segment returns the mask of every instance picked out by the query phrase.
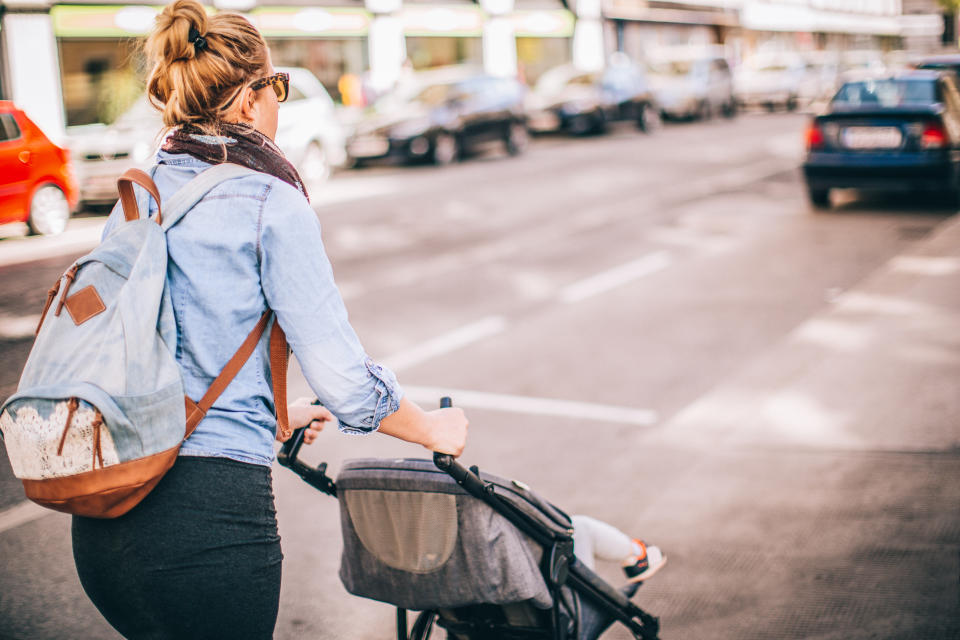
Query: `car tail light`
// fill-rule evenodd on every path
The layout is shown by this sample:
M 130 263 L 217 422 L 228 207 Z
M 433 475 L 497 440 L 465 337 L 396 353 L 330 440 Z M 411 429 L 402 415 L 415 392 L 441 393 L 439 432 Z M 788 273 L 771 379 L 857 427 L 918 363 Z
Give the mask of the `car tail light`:
M 815 123 L 810 125 L 806 131 L 806 148 L 809 150 L 821 149 L 825 143 L 824 135 L 822 129 Z
M 921 148 L 926 149 L 937 149 L 944 148 L 947 144 L 947 135 L 942 125 L 937 122 L 926 125 L 921 136 Z

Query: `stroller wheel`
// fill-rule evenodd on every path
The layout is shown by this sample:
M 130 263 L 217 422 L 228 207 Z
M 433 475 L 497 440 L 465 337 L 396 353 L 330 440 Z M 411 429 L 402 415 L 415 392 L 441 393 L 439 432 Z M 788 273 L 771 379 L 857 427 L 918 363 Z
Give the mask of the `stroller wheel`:
M 437 618 L 437 614 L 432 611 L 423 611 L 417 617 L 410 635 L 410 640 L 429 640 L 433 631 L 436 628 L 434 624 Z M 434 640 L 440 640 L 438 637 Z

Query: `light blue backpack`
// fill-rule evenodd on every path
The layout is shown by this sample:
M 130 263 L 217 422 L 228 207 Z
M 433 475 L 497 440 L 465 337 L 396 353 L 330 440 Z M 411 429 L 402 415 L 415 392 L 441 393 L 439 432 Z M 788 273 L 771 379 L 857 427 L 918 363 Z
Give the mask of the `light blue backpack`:
M 254 171 L 234 164 L 222 164 L 206 169 L 173 195 L 161 212 L 159 195 L 149 174 L 133 169 L 118 179 L 125 221 L 92 252 L 78 259 L 50 290 L 34 343 L 15 393 L 0 407 L 0 429 L 15 476 L 22 480 L 27 497 L 43 506 L 83 516 L 109 518 L 125 514 L 150 491 L 176 460 L 180 446 L 254 351 L 273 313 L 267 311 L 198 403 L 185 396 L 180 369 L 176 361 L 177 327 L 166 282 L 168 256 L 166 232 L 211 190 L 222 182 L 248 175 Z M 271 362 L 279 428 L 282 434 L 289 433 L 286 421 L 285 386 L 287 344 L 278 323 L 274 322 L 270 340 Z M 140 217 L 140 211 L 147 211 L 151 195 L 159 207 L 155 218 Z M 135 192 L 134 183 L 147 190 Z

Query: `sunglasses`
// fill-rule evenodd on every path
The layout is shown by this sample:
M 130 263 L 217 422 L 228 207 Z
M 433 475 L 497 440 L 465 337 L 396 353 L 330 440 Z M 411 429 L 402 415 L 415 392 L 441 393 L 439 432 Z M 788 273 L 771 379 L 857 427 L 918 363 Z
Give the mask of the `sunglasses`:
M 284 102 L 287 98 L 289 94 L 289 73 L 283 72 L 279 72 L 267 77 L 259 79 L 250 84 L 249 87 L 255 91 L 262 89 L 268 86 L 272 86 L 277 98 L 280 103 Z

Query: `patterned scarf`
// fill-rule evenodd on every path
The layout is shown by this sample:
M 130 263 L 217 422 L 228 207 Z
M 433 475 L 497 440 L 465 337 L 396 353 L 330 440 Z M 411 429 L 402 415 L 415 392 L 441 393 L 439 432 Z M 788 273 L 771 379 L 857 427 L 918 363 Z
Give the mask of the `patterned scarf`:
M 164 151 L 175 154 L 185 153 L 210 164 L 233 163 L 274 176 L 295 187 L 309 200 L 309 196 L 297 171 L 273 141 L 249 125 L 237 123 L 220 123 L 220 135 L 212 136 L 191 125 L 184 125 L 178 128 L 167 138 L 162 147 Z

